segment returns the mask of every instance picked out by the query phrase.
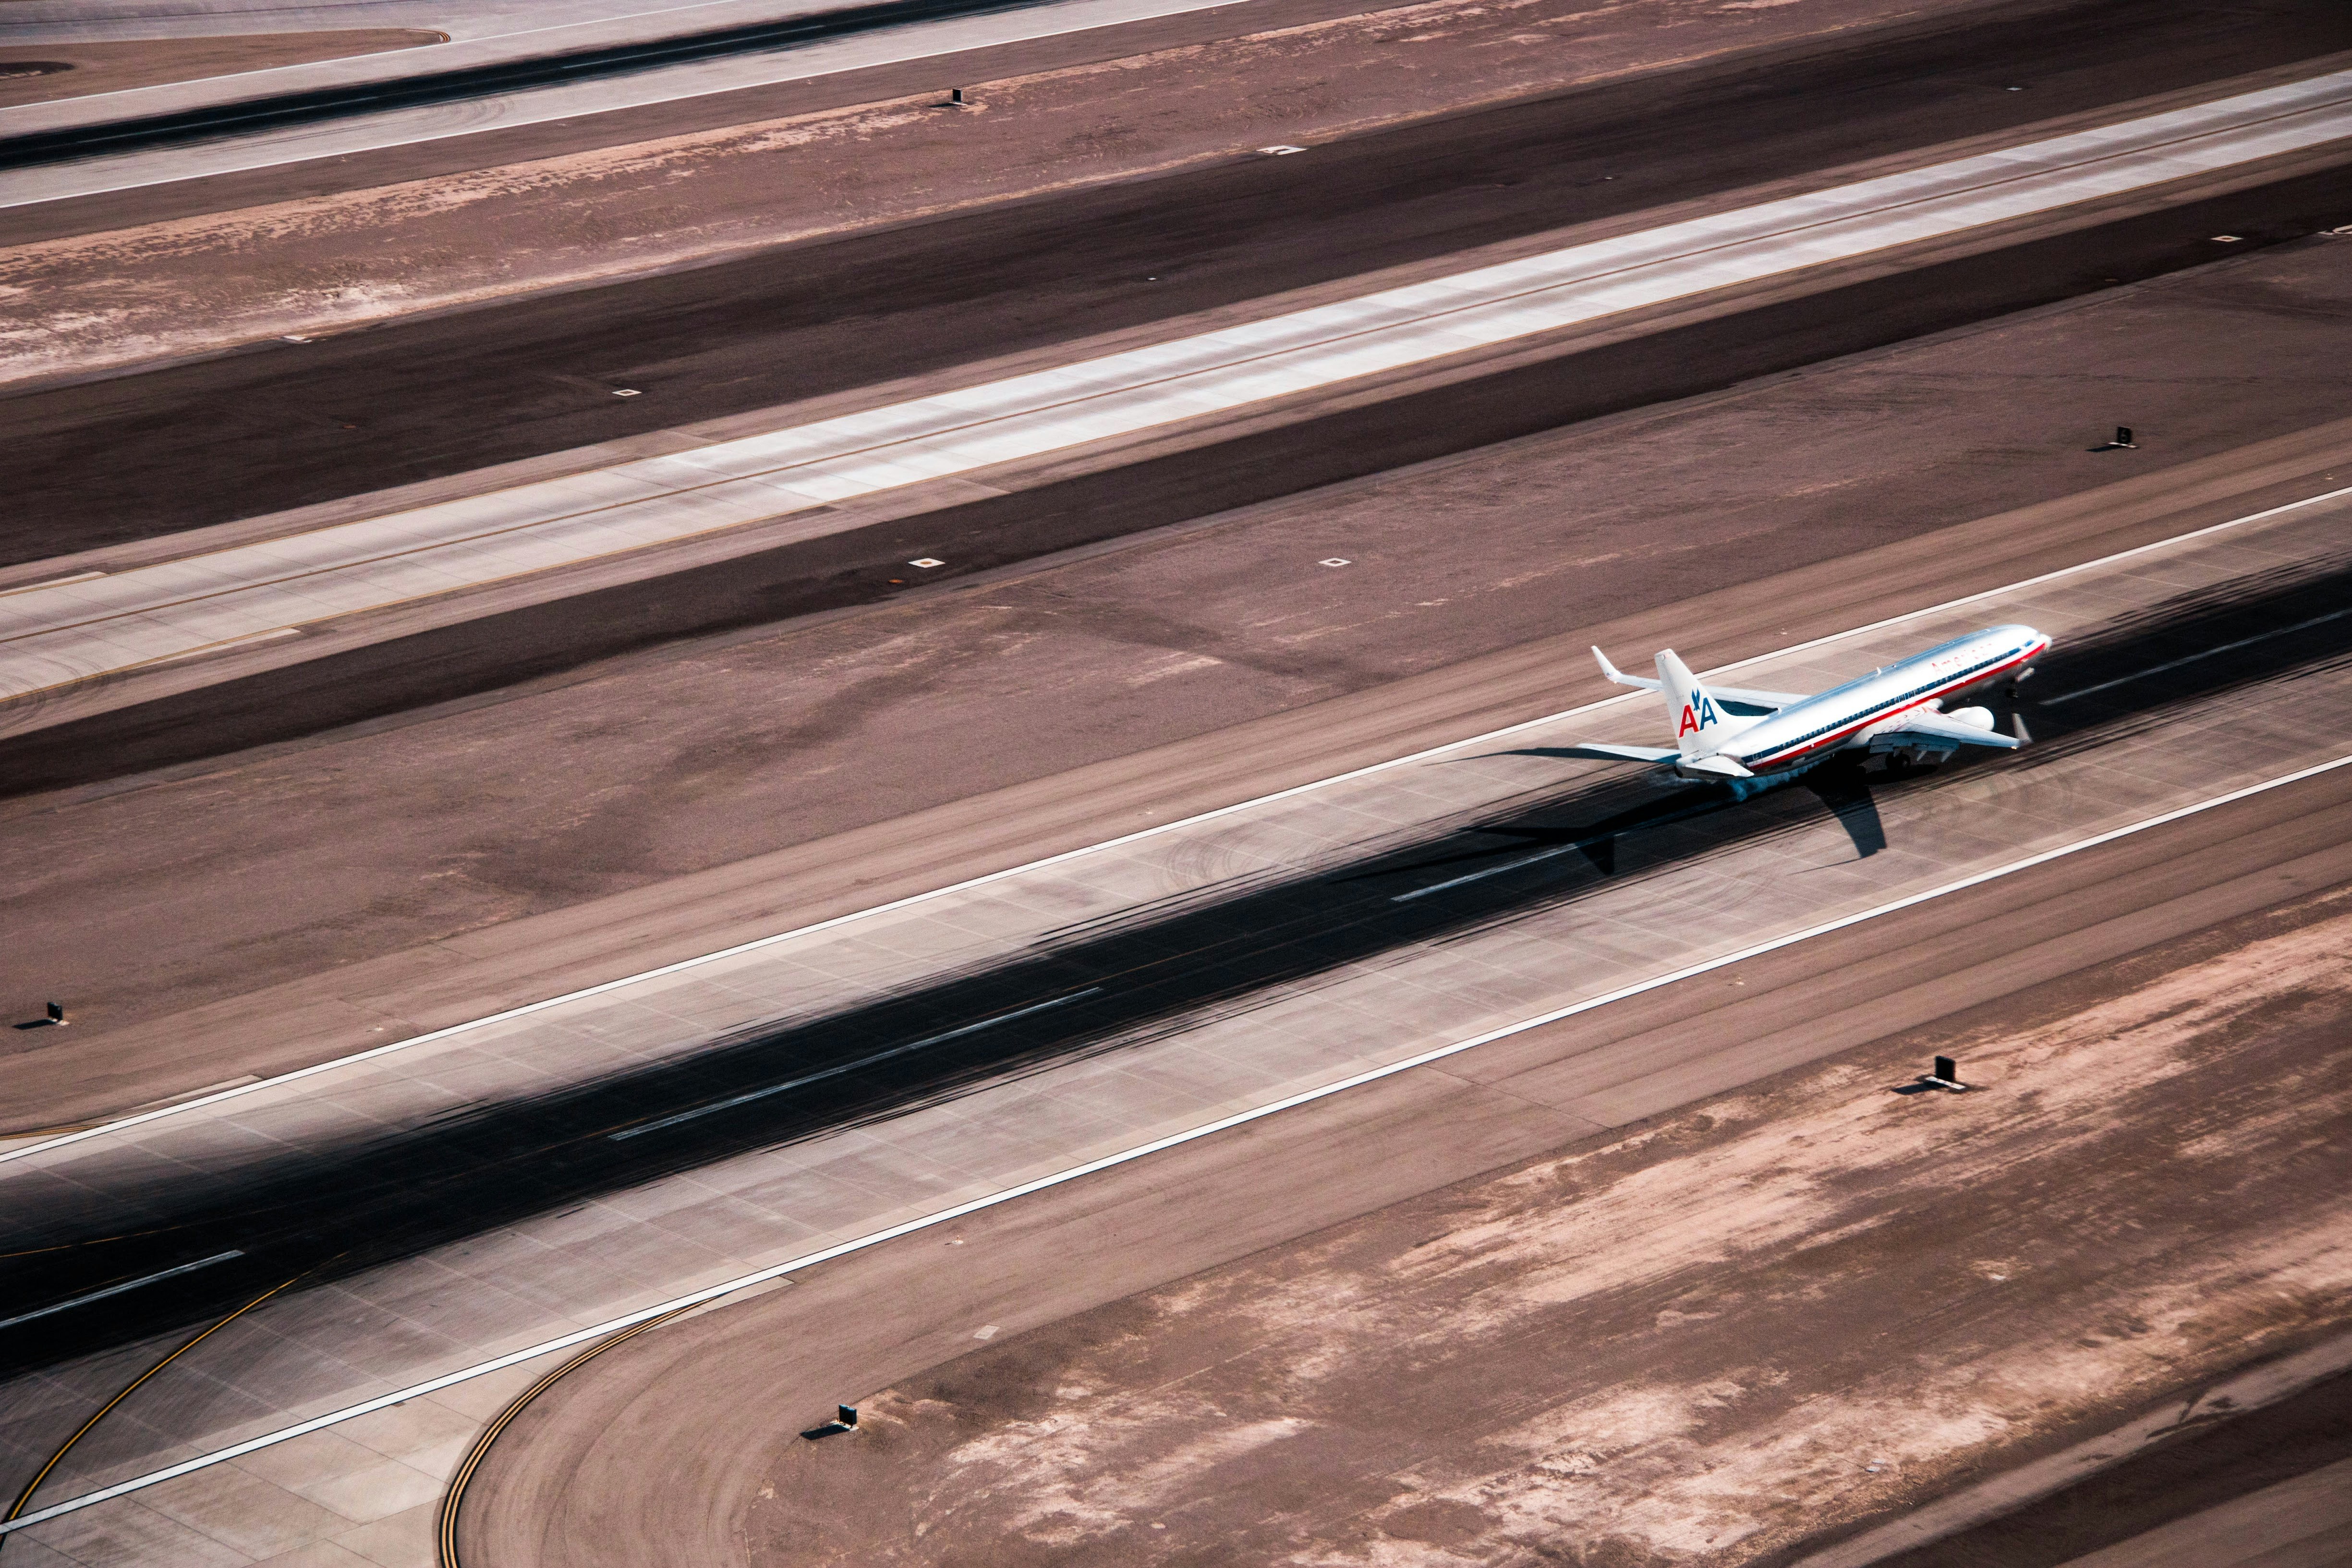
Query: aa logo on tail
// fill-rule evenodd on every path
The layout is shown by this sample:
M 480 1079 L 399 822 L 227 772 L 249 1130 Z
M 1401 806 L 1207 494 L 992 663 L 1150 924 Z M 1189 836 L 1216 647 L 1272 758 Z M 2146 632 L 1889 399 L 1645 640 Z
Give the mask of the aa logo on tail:
M 1675 738 L 1697 732 L 1718 722 L 1718 716 L 1707 696 L 1700 690 L 1684 704 Z

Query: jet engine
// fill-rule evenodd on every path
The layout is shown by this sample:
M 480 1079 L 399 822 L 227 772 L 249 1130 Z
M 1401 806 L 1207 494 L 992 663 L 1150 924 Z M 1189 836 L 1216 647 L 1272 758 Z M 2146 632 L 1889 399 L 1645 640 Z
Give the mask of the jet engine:
M 1979 706 L 1969 706 L 1953 710 L 1944 716 L 1951 721 L 1987 731 L 1993 731 L 1996 726 L 1995 716 L 1989 709 Z

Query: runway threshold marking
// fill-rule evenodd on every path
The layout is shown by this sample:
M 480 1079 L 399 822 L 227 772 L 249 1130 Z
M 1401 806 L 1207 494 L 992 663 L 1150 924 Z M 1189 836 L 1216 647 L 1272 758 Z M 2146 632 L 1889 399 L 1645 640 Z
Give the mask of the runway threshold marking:
M 0 1525 L 1 1535 L 130 1494 L 450 1387 L 709 1303 L 731 1294 L 936 1226 L 1447 1058 L 1478 1047 L 2022 872 L 2352 765 L 2352 752 L 2168 811 L 1858 911 L 1817 923 L 1404 1058 L 1320 1085 L 898 1224 L 386 1394 L 58 1503 Z
M 0 1165 L 41 1152 L 225 1102 L 675 974 L 1094 855 L 1426 761 L 1646 697 L 1630 691 L 1380 762 L 886 902 L 331 1059 L 1 1151 Z M 2013 582 L 1701 670 L 1702 679 L 1715 679 L 1754 665 L 1903 626 L 2311 507 L 2352 497 L 2351 484 Z

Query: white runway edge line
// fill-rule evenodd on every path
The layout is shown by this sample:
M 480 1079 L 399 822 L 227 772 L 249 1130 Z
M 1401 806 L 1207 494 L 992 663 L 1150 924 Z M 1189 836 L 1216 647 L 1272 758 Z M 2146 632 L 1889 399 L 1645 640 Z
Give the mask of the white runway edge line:
M 1646 694 L 1630 691 L 1351 770 L 850 912 L 306 1067 L 0 1152 L 0 1166 L 21 1158 L 256 1093 L 558 1007 L 1061 864 L 1433 759 L 1619 704 L 1649 700 Z M 2352 498 L 2352 486 L 2345 486 L 1992 588 L 1903 613 L 1701 671 L 1702 679 L 1717 680 L 1745 668 L 1938 616 L 2313 506 Z
M 2043 214 L 2285 153 L 2352 140 L 2352 70 L 2341 72 L 1582 244 L 1023 374 L 686 450 L 131 568 L 92 580 L 0 597 L 0 697 L 19 699 L 153 665 L 184 651 L 284 626 L 318 625 L 764 524 L 776 545 L 851 526 L 839 503 L 1243 410 L 1654 306 Z M 459 619 L 491 608 L 479 600 L 446 614 Z
M 2113 829 L 1682 968 L 1132 1147 L 715 1285 L 75 1498 L 0 1524 L 1 1535 L 134 1492 L 422 1396 L 691 1308 L 802 1270 L 1452 1057 L 1471 1049 L 1895 913 L 2351 765 L 2350 753 Z

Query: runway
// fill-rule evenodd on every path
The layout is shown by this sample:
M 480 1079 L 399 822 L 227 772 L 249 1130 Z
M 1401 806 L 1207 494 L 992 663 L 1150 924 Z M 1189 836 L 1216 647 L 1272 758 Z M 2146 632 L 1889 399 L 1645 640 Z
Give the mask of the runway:
M 1974 1016 L 2097 966 L 2140 963 L 2335 900 L 2352 881 L 2352 479 L 2322 342 L 2342 314 L 2341 160 L 2352 142 L 2352 74 L 2311 44 L 2343 17 L 2283 0 L 2220 19 L 2160 0 L 2103 46 L 2101 5 L 2010 5 L 1377 132 L 619 286 L 5 399 L 0 422 L 30 440 L 0 593 L 0 804 L 25 899 L 21 981 L 69 997 L 76 1027 L 20 1034 L 0 1160 L 0 1447 L 36 1485 L 0 1536 L 35 1568 L 352 1554 L 383 1563 L 772 1556 L 734 1472 L 811 1397 L 856 1399 L 1014 1336 L 1412 1198 L 1390 1229 L 1454 1214 L 1444 1187 L 1540 1154 L 1703 1129 L 1696 1100 L 1841 1073 L 1906 1029 Z M 1590 700 L 1589 639 L 1633 668 L 1669 640 L 1737 684 L 1817 689 L 1955 633 L 2013 619 L 2058 638 L 2032 680 L 1989 700 L 2028 746 L 1910 778 L 1832 768 L 1745 800 L 1566 753 L 1578 741 L 1661 742 L 1654 697 Z M 1874 1301 L 1870 1268 L 1957 1227 L 1985 1270 L 2003 1228 L 1928 1164 L 1874 1219 L 1850 1310 L 1944 1333 L 1950 1279 Z M 2042 1100 L 1948 1170 L 2008 1202 L 2067 1112 Z M 483 1421 L 572 1354 L 642 1328 L 629 1343 L 473 1459 Z M 2180 1161 L 2249 1160 L 2267 1122 L 2196 1100 Z M 678 100 L 478 140 L 583 137 L 715 104 Z M 2058 300 L 2074 304 L 1823 367 L 1837 355 Z M 175 202 L 309 178 L 290 165 L 173 186 Z M 463 156 L 464 137 L 364 153 L 369 167 Z M 2084 1257 L 2169 1258 L 2161 1236 L 2102 1236 Z M 15 208 L 34 227 L 136 196 Z M 1776 1358 L 1801 1333 L 1709 1331 Z M 2162 1200 L 2217 1209 L 2183 1163 Z M 2084 451 L 2126 420 L 2141 447 Z M 2077 1221 L 2125 1214 L 2084 1186 Z
M 408 511 L 113 573 L 71 570 L 0 598 L 0 683 L 19 702 L 17 727 L 78 716 L 89 706 L 21 703 L 93 679 L 271 641 L 299 658 L 305 626 L 431 598 L 462 620 L 464 591 L 805 514 L 750 543 L 768 548 L 822 537 L 859 521 L 842 503 L 1142 434 L 1547 334 L 1643 308 L 1932 240 L 2333 142 L 2352 132 L 2352 76 L 2331 75 L 1817 193 L 1585 244 L 1044 371 Z M 128 699 L 119 685 L 95 700 L 116 706 Z
M 1358 1214 L 1579 1136 L 1581 1126 L 1548 1111 L 1506 1075 L 1490 1088 L 1426 1074 L 1390 1093 L 1373 1089 L 1290 1113 L 1280 1141 L 1234 1133 L 960 1221 L 954 1233 L 978 1268 L 942 1269 L 934 1234 L 846 1258 L 792 1279 L 793 1333 L 761 1342 L 787 1352 L 772 1392 L 742 1409 L 788 1422 L 836 1389 L 871 1389 L 969 1349 L 975 1322 L 1013 1331 Z M 1795 1054 L 1873 1038 L 1911 1018 L 1927 1019 L 2277 898 L 2280 888 L 2326 886 L 2352 869 L 2329 853 L 2343 829 L 2341 812 L 2299 797 L 2271 816 L 2269 831 L 2240 820 L 2210 837 L 2165 837 L 2137 857 L 2105 860 L 2054 886 L 1937 911 L 1927 932 L 1877 931 L 1782 971 L 1769 964 L 1742 970 L 1745 988 L 1679 987 L 1639 1022 L 1679 1036 L 1703 1026 Z M 226 1467 L 236 1478 L 224 1486 L 206 1470 L 32 1531 L 19 1544 L 55 1541 L 65 1562 L 126 1536 L 168 1551 L 244 1510 L 285 1514 L 323 1496 L 382 1532 L 428 1533 L 438 1447 L 495 1412 L 504 1394 L 469 1398 L 470 1384 L 409 1398 Z M 364 1468 L 378 1489 L 394 1473 L 420 1485 L 403 1501 L 361 1502 L 346 1486 Z M 567 1454 L 607 1426 L 600 1399 L 561 1440 Z M 2114 919 L 2082 930 L 2077 894 L 2101 888 Z M 513 1504 L 477 1485 L 473 1503 L 507 1527 L 522 1521 Z M 676 1386 L 655 1407 L 675 1416 L 693 1411 L 692 1390 Z M 532 1464 L 518 1478 L 535 1509 L 541 1472 Z M 1689 1075 L 1697 1093 L 1745 1079 Z M 1156 1238 L 1148 1254 L 1115 1243 L 1139 1231 Z M 877 1299 L 895 1303 L 887 1316 L 859 1308 Z M 742 1329 L 738 1317 L 707 1325 L 714 1331 Z M 2283 847 L 2276 831 L 2288 831 L 2305 853 Z M 709 1343 L 698 1322 L 684 1350 Z M 521 1366 L 525 1379 L 562 1353 Z
M 1573 763 L 1561 795 L 1562 763 L 1541 754 L 1574 730 L 1639 738 L 1639 704 L 1619 703 L 1519 731 L 1504 746 L 1454 752 L 1269 805 L 1258 819 L 1246 813 L 1151 837 L 1136 847 L 1040 868 L 1033 887 L 1018 877 L 840 927 L 648 981 L 641 1001 L 624 988 L 502 1024 L 405 1047 L 328 1075 L 237 1094 L 126 1129 L 14 1156 L 8 1181 L 24 1182 L 28 1167 L 51 1165 L 84 1188 L 115 1160 L 103 1152 L 120 1138 L 141 1169 L 161 1155 L 177 1172 L 200 1147 L 204 1163 L 277 1162 L 269 1149 L 329 1148 L 362 1123 L 389 1139 L 381 1147 L 397 1160 L 448 1136 L 432 1160 L 444 1170 L 449 1150 L 485 1134 L 496 1148 L 542 1147 L 566 1116 L 586 1116 L 599 1135 L 572 1147 L 633 1162 L 636 1182 L 681 1155 L 699 1172 L 659 1178 L 623 1204 L 599 1203 L 554 1223 L 515 1217 L 498 1233 L 435 1252 L 429 1279 L 449 1280 L 451 1267 L 486 1284 L 522 1267 L 533 1281 L 526 1298 L 501 1285 L 493 1295 L 450 1303 L 445 1285 L 425 1287 L 442 1307 L 425 1310 L 412 1262 L 366 1269 L 350 1237 L 303 1218 L 287 1231 L 347 1255 L 332 1289 L 290 1297 L 254 1318 L 256 1339 L 220 1345 L 216 1378 L 238 1365 L 238 1408 L 293 1371 L 304 1397 L 278 1408 L 309 1412 L 354 1384 L 320 1362 L 330 1342 L 299 1326 L 303 1301 L 332 1305 L 338 1341 L 353 1331 L 352 1310 L 372 1300 L 418 1328 L 436 1322 L 430 1347 L 404 1329 L 423 1373 L 523 1335 L 507 1313 L 543 1323 L 561 1298 L 551 1260 L 567 1252 L 582 1260 L 569 1289 L 587 1292 L 561 1310 L 572 1321 L 639 1293 L 660 1300 L 659 1281 L 709 1278 L 761 1259 L 740 1253 L 752 1205 L 770 1214 L 782 1262 L 824 1237 L 857 1231 L 860 1211 L 882 1222 L 1021 1180 L 1041 1137 L 1065 1160 L 1108 1142 L 1124 1147 L 1159 1125 L 1212 1116 L 1222 1108 L 1408 1056 L 1434 1032 L 1463 1036 L 1561 1005 L 1563 980 L 1592 995 L 1681 958 L 1703 962 L 1712 945 L 1780 929 L 1943 883 L 1968 866 L 2006 864 L 2038 844 L 2058 845 L 2242 780 L 2275 776 L 2343 729 L 2311 707 L 2336 687 L 2325 677 L 2273 684 L 2274 676 L 2326 657 L 2328 632 L 2306 627 L 2216 654 L 2234 625 L 2271 631 L 2297 623 L 2296 595 L 2326 601 L 2330 572 L 2340 570 L 2336 502 L 2326 502 L 2132 556 L 2127 560 L 1750 666 L 1740 679 L 1802 687 L 1901 641 L 1927 641 L 1944 621 L 2030 616 L 2074 649 L 2074 662 L 2047 665 L 2048 698 L 2028 709 L 2042 748 L 2007 764 L 1965 770 L 1925 788 L 1880 793 L 1875 802 L 1817 801 L 1787 792 L 1729 814 L 1691 818 L 1677 798 L 1661 806 L 1636 784 L 1587 783 L 1594 769 Z M 1727 1062 L 1714 1045 L 1692 1038 L 1675 1056 L 1660 1057 L 1655 1041 L 1622 1054 L 1575 1049 L 1574 1092 L 1543 1099 L 1569 1125 L 1610 1125 L 1687 1098 L 1694 1088 L 1830 1048 L 1834 1037 L 1809 1032 L 1780 1053 L 1748 1043 Z M 865 1060 L 894 1039 L 920 1047 L 892 1061 L 926 1063 L 931 1074 L 913 1102 L 902 1098 L 911 1085 L 882 1081 L 822 1105 L 820 1118 L 863 1123 L 863 1132 L 801 1145 L 781 1168 L 764 1163 L 778 1157 L 743 1152 L 713 1167 L 734 1136 L 763 1143 L 787 1132 L 779 1094 L 753 1102 L 734 1097 L 776 1083 L 773 1052 L 816 1062 Z M 529 1084 L 533 1132 L 459 1119 L 440 1134 L 393 1134 L 440 1118 L 458 1100 L 509 1093 Z M 217 1261 L 186 1276 L 189 1308 L 202 1294 L 246 1289 L 237 1270 L 282 1268 L 293 1258 L 280 1251 Z M 1309 965 L 1284 976 L 1251 971 L 1244 952 L 1183 936 L 1188 921 L 1241 936 L 1242 944 Z M 1226 985 L 1232 1006 L 1194 990 L 1172 1015 L 1148 976 L 1161 970 L 1171 983 L 1194 963 Z M 157 1451 L 133 1441 L 134 1452 L 92 1453 L 60 1488 L 104 1480 L 150 1462 Z M 1252 934 L 1253 908 L 1281 923 L 1304 897 L 1318 934 L 1301 948 Z M 899 1195 L 875 1182 L 927 1142 L 950 1160 Z M 2137 671 L 2163 661 L 2154 636 L 2195 675 L 2169 675 L 2158 708 L 2141 706 L 2158 693 L 2130 696 Z M 776 1037 L 761 1025 L 751 1037 L 736 1034 L 750 1018 L 773 1016 L 780 1002 L 793 1010 L 848 1007 Z M 525 1209 L 574 1203 L 543 1184 L 569 1162 L 576 1180 L 594 1166 L 541 1156 L 535 1191 L 516 1200 Z M 562 1081 L 593 1061 L 632 1064 L 603 1089 L 566 1089 Z M 369 1221 L 373 1247 L 404 1235 L 422 1240 L 412 1221 L 378 1210 Z M 370 1183 L 291 1175 L 299 1191 L 365 1190 Z M 165 1264 L 220 1258 L 220 1246 L 194 1240 L 202 1225 L 173 1244 L 198 1249 Z M 675 1043 L 732 1036 L 732 1047 L 678 1058 Z M 256 1207 L 250 1174 L 232 1180 L 238 1213 Z M 491 1222 L 486 1191 L 462 1205 L 473 1224 Z M 814 1088 L 821 1095 L 852 1088 L 872 1066 Z M 1014 1008 L 982 1000 L 986 988 L 1027 994 Z M 136 1291 L 73 1309 L 77 1313 L 110 1313 Z M 594 1098 L 618 1092 L 632 1110 L 617 1121 Z M 1286 892 L 1284 878 L 1302 862 L 1314 868 L 1308 881 Z M 154 1270 L 117 1253 L 113 1267 L 136 1278 Z M 808 1031 L 845 1026 L 850 1032 L 828 1047 Z M 1112 1056 L 1068 1047 L 1089 1038 L 1118 1046 Z M 82 1405 L 61 1368 L 60 1408 Z M 400 1377 L 378 1355 L 367 1381 Z M 993 1026 L 952 1041 L 945 1032 L 984 1021 Z M 940 1019 L 918 1036 L 898 1017 Z M 73 1292 L 28 1288 L 12 1294 L 63 1299 Z M 137 1314 L 114 1321 L 113 1336 L 134 1331 Z M 625 1287 L 613 1273 L 622 1257 L 634 1258 Z M 1073 880 L 1070 869 L 1092 863 L 1104 874 Z M 2264 717 L 2266 702 L 2291 723 L 2284 731 Z M 1023 1061 L 1033 1077 L 996 1082 Z M 1029 951 L 1008 968 L 989 954 Z M 692 1219 L 700 1203 L 722 1232 Z M 659 1145 L 691 1132 L 692 1151 Z M 127 1189 L 100 1205 L 120 1215 Z M 1146 1112 L 1147 1122 L 1129 1121 L 1120 1103 Z M 1333 920 L 1333 898 L 1359 913 Z M 292 1363 L 270 1348 L 304 1347 Z M 1181 1029 L 1160 1029 L 1157 1017 L 1182 1018 Z M 656 1195 L 681 1181 L 676 1199 Z M 105 1287 L 90 1277 L 79 1291 Z

